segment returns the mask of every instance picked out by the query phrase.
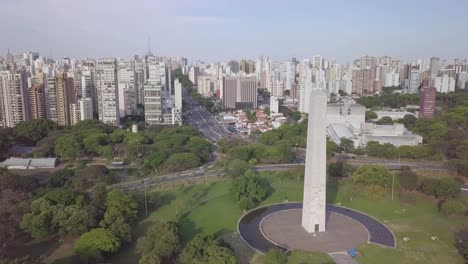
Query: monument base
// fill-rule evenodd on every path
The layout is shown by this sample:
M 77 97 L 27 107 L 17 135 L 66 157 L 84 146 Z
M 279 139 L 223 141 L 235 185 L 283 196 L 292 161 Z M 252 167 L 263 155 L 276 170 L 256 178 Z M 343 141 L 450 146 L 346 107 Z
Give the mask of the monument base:
M 330 253 L 344 251 L 357 247 L 367 242 L 369 238 L 368 230 L 357 222 L 343 215 L 336 213 L 327 211 L 326 220 L 326 231 L 310 233 L 305 230 L 301 225 L 302 209 L 291 209 L 274 213 L 267 216 L 263 219 L 260 225 L 263 236 L 272 243 L 284 248 L 289 249 L 303 250 L 305 251 Z

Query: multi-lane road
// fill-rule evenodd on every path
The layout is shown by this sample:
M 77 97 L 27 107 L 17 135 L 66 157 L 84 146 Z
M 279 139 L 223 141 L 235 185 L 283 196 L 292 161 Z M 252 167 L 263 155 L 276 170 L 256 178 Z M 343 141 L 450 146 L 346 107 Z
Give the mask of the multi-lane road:
M 213 142 L 216 142 L 221 139 L 230 136 L 230 132 L 224 127 L 218 123 L 211 113 L 208 112 L 208 110 L 201 106 L 187 93 L 185 92 L 184 97 L 186 103 L 187 111 L 183 114 L 185 115 L 189 125 L 197 129 L 209 140 Z

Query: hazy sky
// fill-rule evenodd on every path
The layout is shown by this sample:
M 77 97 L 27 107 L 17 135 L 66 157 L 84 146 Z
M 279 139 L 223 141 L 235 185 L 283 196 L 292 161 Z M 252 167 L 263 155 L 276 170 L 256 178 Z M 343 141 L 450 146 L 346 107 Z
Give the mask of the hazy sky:
M 207 61 L 257 57 L 262 54 L 277 59 L 310 57 L 315 54 L 344 62 L 365 54 L 374 55 L 400 55 L 410 59 L 435 55 L 446 58 L 468 57 L 468 0 L 305 0 L 129 0 L 0 0 L 0 54 L 4 55 L 9 47 L 14 53 L 26 50 L 38 51 L 45 55 L 79 57 L 100 57 L 113 56 L 128 57 L 146 52 L 148 48 L 148 36 L 151 36 L 151 49 L 156 55 L 184 56 L 192 60 L 200 59 Z

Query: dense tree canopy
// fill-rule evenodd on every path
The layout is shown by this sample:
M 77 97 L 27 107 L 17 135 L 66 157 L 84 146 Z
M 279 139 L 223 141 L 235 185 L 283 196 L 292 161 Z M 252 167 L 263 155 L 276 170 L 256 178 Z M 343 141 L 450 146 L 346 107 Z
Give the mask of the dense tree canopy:
M 52 121 L 44 119 L 33 119 L 28 121 L 23 121 L 17 124 L 15 127 L 16 136 L 18 141 L 26 143 L 33 144 L 46 137 L 50 131 L 54 130 L 57 128 L 56 124 Z
M 230 264 L 237 264 L 238 262 L 232 251 L 228 248 L 223 246 L 220 240 L 219 240 L 214 236 L 197 235 L 189 242 L 182 252 L 180 256 L 180 263 L 185 264 L 215 264 L 219 263 Z
M 239 202 L 241 209 L 247 209 L 251 208 L 261 201 L 266 197 L 267 193 L 267 189 L 258 177 L 254 176 L 247 176 L 240 177 L 233 182 L 231 189 L 231 194 L 234 200 Z
M 80 238 L 76 241 L 75 246 L 75 251 L 81 258 L 87 262 L 90 261 L 99 261 L 103 259 L 103 253 L 111 253 L 116 251 L 119 249 L 120 245 L 118 238 L 114 237 L 111 232 L 103 228 L 97 228 L 90 231 L 80 236 Z
M 171 256 L 178 252 L 181 247 L 180 239 L 178 233 L 178 228 L 176 224 L 172 222 L 168 222 L 164 223 L 156 222 L 147 231 L 146 235 L 138 239 L 137 246 L 137 250 L 140 255 L 142 255 L 142 258 L 148 255 L 151 256 L 156 256 L 159 258 L 166 258 Z

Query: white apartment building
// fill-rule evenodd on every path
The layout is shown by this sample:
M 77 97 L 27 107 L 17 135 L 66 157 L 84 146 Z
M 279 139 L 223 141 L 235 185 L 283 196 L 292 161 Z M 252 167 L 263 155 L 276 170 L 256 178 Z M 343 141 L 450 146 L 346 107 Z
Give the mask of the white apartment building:
M 13 127 L 22 121 L 26 121 L 29 120 L 29 112 L 26 105 L 26 99 L 28 98 L 27 85 L 23 79 L 21 74 L 0 73 L 0 100 L 2 101 L 0 104 L 0 117 L 3 120 L 0 120 L 0 124 L 6 127 Z
M 98 98 L 98 112 L 99 118 L 102 122 L 117 125 L 120 123 L 119 106 L 118 87 L 117 70 L 116 59 L 103 59 L 97 61 L 96 70 L 96 87 Z
M 433 86 L 437 89 L 437 92 L 442 93 L 446 93 L 455 91 L 455 78 L 451 77 L 450 78 L 447 74 L 443 75 L 444 76 L 434 78 L 433 82 Z
M 79 110 L 80 117 L 80 121 L 93 119 L 93 104 L 92 99 L 88 97 L 89 98 L 83 98 L 78 100 Z

